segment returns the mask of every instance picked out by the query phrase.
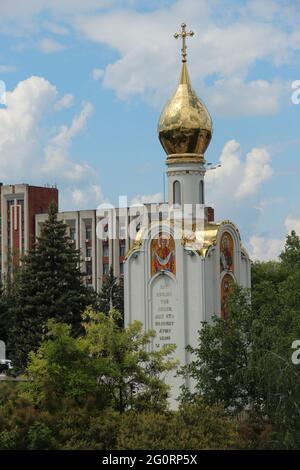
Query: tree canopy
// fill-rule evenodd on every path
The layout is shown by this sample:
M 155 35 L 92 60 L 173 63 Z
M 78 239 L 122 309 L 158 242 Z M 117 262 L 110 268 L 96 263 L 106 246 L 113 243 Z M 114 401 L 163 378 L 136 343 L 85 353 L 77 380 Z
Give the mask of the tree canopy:
M 300 445 L 300 368 L 292 362 L 293 342 L 300 339 L 300 239 L 294 232 L 287 237 L 285 247 L 278 262 L 258 263 L 253 264 L 253 287 L 251 293 L 238 287 L 234 289 L 228 304 L 229 314 L 226 319 L 214 318 L 213 324 L 204 324 L 199 333 L 198 347 L 189 349 L 194 355 L 194 360 L 183 372 L 195 378 L 196 388 L 192 395 L 188 390 L 183 390 L 183 396 L 190 398 L 203 397 L 207 403 L 224 405 L 229 413 L 234 414 L 246 411 L 248 416 L 255 416 L 271 426 L 273 430 L 272 445 L 279 447 L 292 448 Z
M 135 321 L 125 329 L 119 327 L 115 319 L 119 314 L 113 310 L 109 315 L 95 312 L 90 308 L 85 311 L 83 318 L 83 335 L 77 338 L 72 338 L 70 326 L 50 319 L 48 323 L 48 331 L 38 350 L 29 354 L 29 361 L 26 373 L 27 381 L 21 386 L 25 397 L 31 401 L 34 405 L 52 409 L 70 400 L 75 402 L 77 406 L 84 406 L 87 400 L 96 400 L 98 407 L 111 406 L 120 412 L 130 409 L 154 410 L 159 411 L 167 408 L 167 401 L 169 388 L 162 379 L 163 374 L 173 369 L 177 365 L 170 357 L 173 350 L 173 346 L 164 347 L 161 351 L 155 352 L 146 350 L 154 337 L 154 332 L 143 332 L 141 323 Z

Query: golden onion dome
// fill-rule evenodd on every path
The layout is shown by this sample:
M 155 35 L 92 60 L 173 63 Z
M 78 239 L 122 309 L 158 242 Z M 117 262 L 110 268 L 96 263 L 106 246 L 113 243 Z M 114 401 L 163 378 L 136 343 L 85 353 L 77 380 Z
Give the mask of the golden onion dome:
M 193 32 L 187 33 L 185 29 L 186 24 L 182 24 L 182 33 L 174 35 L 177 37 L 181 37 L 183 41 L 182 54 L 182 69 L 179 84 L 172 98 L 169 100 L 161 114 L 158 125 L 159 140 L 168 156 L 181 155 L 187 157 L 188 155 L 202 158 L 211 140 L 213 128 L 211 116 L 204 104 L 198 97 L 193 89 L 190 81 L 186 63 L 186 47 L 185 40 L 187 35 L 193 36 Z

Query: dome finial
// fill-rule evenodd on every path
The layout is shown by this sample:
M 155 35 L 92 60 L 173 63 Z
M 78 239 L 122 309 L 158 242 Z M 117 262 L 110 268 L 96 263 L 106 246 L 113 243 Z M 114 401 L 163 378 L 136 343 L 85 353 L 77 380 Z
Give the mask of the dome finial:
M 185 23 L 181 25 L 182 31 L 174 36 L 182 39 L 182 63 L 180 79 L 177 89 L 162 111 L 158 125 L 158 131 L 159 139 L 167 155 L 167 164 L 171 164 L 179 161 L 191 161 L 197 163 L 204 161 L 204 154 L 210 142 L 212 135 L 212 121 L 209 113 L 203 102 L 199 98 L 193 89 L 190 81 L 186 63 L 186 37 L 195 35 L 192 31 L 187 32 Z
M 176 39 L 181 38 L 182 40 L 182 50 L 181 48 L 182 61 L 184 64 L 187 60 L 186 61 L 187 52 L 186 39 L 189 35 L 190 37 L 194 36 L 194 32 L 192 31 L 187 32 L 186 29 L 186 25 L 187 24 L 183 23 L 181 25 L 181 32 L 179 33 L 175 33 L 174 36 Z

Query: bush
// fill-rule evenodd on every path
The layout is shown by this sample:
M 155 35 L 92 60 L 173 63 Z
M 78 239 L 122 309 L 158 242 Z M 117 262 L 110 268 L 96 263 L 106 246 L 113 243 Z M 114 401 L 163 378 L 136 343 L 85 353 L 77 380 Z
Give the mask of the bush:
M 36 422 L 28 429 L 28 450 L 50 450 L 56 448 L 56 443 L 53 435 L 53 431 L 44 423 L 40 422 Z
M 194 404 L 183 404 L 178 411 L 169 412 L 165 414 L 128 412 L 122 416 L 121 425 L 118 435 L 117 448 L 127 450 L 141 449 L 148 450 L 176 450 L 225 449 L 240 448 L 240 443 L 236 425 L 234 421 L 225 416 L 220 408 L 207 406 L 201 400 Z

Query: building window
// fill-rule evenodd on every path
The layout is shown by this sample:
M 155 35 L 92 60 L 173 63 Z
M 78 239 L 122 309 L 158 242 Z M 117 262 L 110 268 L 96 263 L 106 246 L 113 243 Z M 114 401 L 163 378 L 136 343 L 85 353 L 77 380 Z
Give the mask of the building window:
M 123 275 L 124 273 L 124 263 L 120 263 L 120 274 Z
M 90 241 L 92 238 L 92 230 L 91 226 L 87 226 L 86 229 L 86 240 Z
M 70 230 L 70 236 L 71 240 L 75 241 L 76 239 L 76 229 L 73 227 L 71 227 Z
M 103 274 L 104 276 L 109 274 L 109 264 L 105 263 L 104 265 L 103 263 Z
M 120 244 L 120 257 L 124 257 L 125 255 L 125 250 L 126 252 L 125 245 L 126 244 Z
M 108 257 L 109 255 L 109 248 L 108 244 L 103 244 L 103 257 Z
M 86 265 L 86 272 L 88 276 L 91 276 L 92 274 L 92 264 L 91 262 L 87 262 Z
M 200 204 L 204 204 L 204 182 L 205 181 L 201 180 L 199 186 L 199 200 Z
M 181 186 L 179 181 L 174 181 L 173 186 L 173 204 L 176 205 L 181 205 Z
M 126 237 L 126 227 L 124 226 L 120 226 L 119 231 L 119 235 L 120 239 L 125 239 Z
M 93 257 L 92 256 L 92 247 L 87 247 L 86 252 L 86 256 L 89 258 Z

